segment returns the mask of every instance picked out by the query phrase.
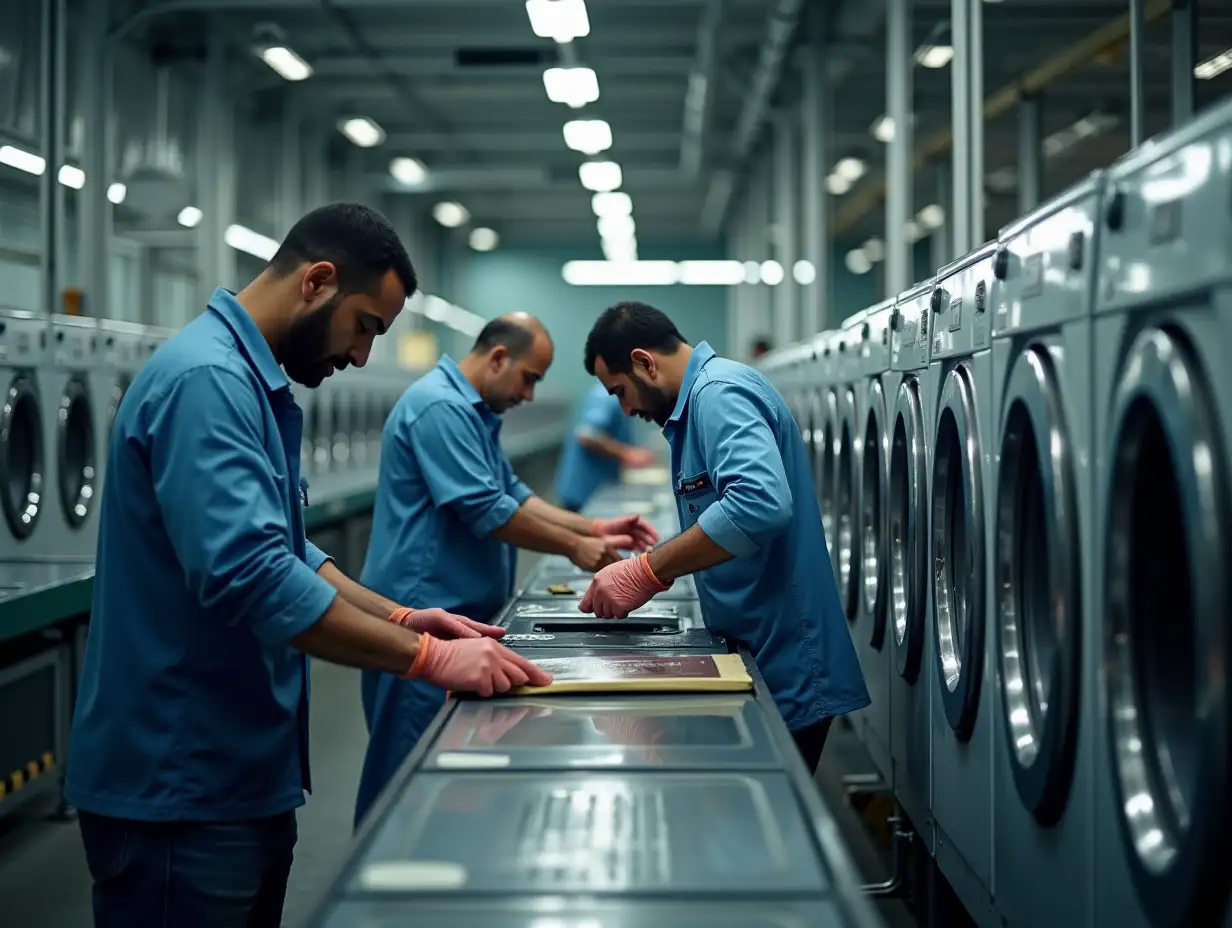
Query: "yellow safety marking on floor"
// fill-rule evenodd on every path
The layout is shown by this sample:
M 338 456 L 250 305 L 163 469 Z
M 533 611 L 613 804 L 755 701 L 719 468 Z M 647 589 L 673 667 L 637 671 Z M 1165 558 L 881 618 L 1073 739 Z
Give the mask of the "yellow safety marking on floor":
M 55 766 L 55 760 L 54 755 L 50 752 L 46 752 L 42 754 L 41 759 L 42 767 L 44 771 L 49 770 Z
M 26 766 L 25 771 L 28 779 L 32 780 L 38 777 L 43 772 L 38 761 L 31 761 Z
M 7 784 L 4 780 L 0 780 L 0 799 L 2 799 L 6 796 L 7 792 Z
M 25 776 L 23 771 L 17 770 L 12 773 L 9 778 L 12 785 L 13 791 L 17 791 L 23 787 L 25 782 Z

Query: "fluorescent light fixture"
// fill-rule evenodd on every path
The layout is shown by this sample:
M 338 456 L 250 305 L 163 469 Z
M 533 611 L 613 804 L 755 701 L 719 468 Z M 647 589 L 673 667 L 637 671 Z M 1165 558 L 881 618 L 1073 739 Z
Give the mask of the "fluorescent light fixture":
M 838 196 L 844 195 L 850 191 L 852 185 L 850 181 L 836 173 L 829 174 L 824 182 L 827 190 L 831 195 Z
M 926 232 L 917 220 L 908 220 L 904 228 L 904 236 L 909 243 L 914 244 L 925 236 Z
M 752 285 L 760 283 L 761 278 L 760 267 L 760 263 L 750 260 L 743 262 L 744 278 L 744 283 Z
M 1041 145 L 1046 158 L 1054 158 L 1062 154 L 1085 140 L 1102 135 L 1119 124 L 1119 117 L 1112 114 L 1095 112 L 1081 118 L 1070 125 L 1046 137 Z
M 550 101 L 557 103 L 563 103 L 573 108 L 579 108 L 589 103 L 595 102 L 599 97 L 599 89 L 596 75 L 593 69 L 584 67 L 562 68 L 558 67 L 545 70 L 543 77 L 545 90 Z
M 287 81 L 296 82 L 309 78 L 314 70 L 293 50 L 284 46 L 272 46 L 264 49 L 260 52 L 260 56 L 267 65 Z
M 939 204 L 931 204 L 922 208 L 917 214 L 916 219 L 924 230 L 932 230 L 941 227 L 945 222 L 945 210 Z
M 0 164 L 37 176 L 41 176 L 45 170 L 46 164 L 45 159 L 38 155 L 10 145 L 0 146 Z
M 127 194 L 127 189 L 125 184 L 117 182 L 110 185 L 107 192 L 107 198 L 113 205 L 118 205 L 124 202 Z
M 188 228 L 195 228 L 201 221 L 203 217 L 202 211 L 198 208 L 194 206 L 186 206 L 181 210 L 177 216 L 177 222 L 181 225 Z
M 1198 79 L 1209 80 L 1226 71 L 1232 67 L 1232 49 L 1228 49 L 1198 64 L 1194 69 L 1194 74 Z
M 943 68 L 949 64 L 953 57 L 954 51 L 951 45 L 934 45 L 926 44 L 920 46 L 915 53 L 915 60 L 922 66 L 932 69 L 938 69 Z
M 597 223 L 598 231 L 601 238 L 605 239 L 620 240 L 632 238 L 636 232 L 636 224 L 631 216 L 614 215 L 599 217 Z
M 772 260 L 766 260 L 761 263 L 760 268 L 760 277 L 762 282 L 770 286 L 776 286 L 782 282 L 784 278 L 784 271 L 782 266 L 778 261 Z
M 883 115 L 876 120 L 871 126 L 870 131 L 874 138 L 883 143 L 889 143 L 894 139 L 895 131 L 895 124 L 893 118 L 887 115 Z
M 622 172 L 619 164 L 611 161 L 595 161 L 582 163 L 579 167 L 579 180 L 585 188 L 597 192 L 612 192 L 621 186 L 623 182 Z
M 407 157 L 395 157 L 390 163 L 390 174 L 400 183 L 407 186 L 417 186 L 423 184 L 427 177 L 425 166 L 415 158 Z
M 798 260 L 793 264 L 792 271 L 792 276 L 796 283 L 805 286 L 812 284 L 816 279 L 816 272 L 815 267 L 812 262 L 805 260 Z
M 629 216 L 632 212 L 632 205 L 630 196 L 623 192 L 607 192 L 594 194 L 591 199 L 592 211 L 599 217 L 619 215 Z
M 613 139 L 609 124 L 600 118 L 591 120 L 572 120 L 564 124 L 563 131 L 565 143 L 571 149 L 589 155 L 595 155 L 611 147 Z
M 227 227 L 224 233 L 224 240 L 227 245 L 235 249 L 266 261 L 271 260 L 278 249 L 280 243 L 270 238 L 238 224 L 234 224 Z
M 71 165 L 65 164 L 60 167 L 58 174 L 58 180 L 60 184 L 75 190 L 81 190 L 85 184 L 86 176 L 84 172 L 81 168 Z
M 532 30 L 536 36 L 553 39 L 560 44 L 566 44 L 575 38 L 587 36 L 590 30 L 586 7 L 583 0 L 526 0 L 526 8 Z
M 468 210 L 459 203 L 448 201 L 435 204 L 432 212 L 434 219 L 442 226 L 448 228 L 456 228 L 466 223 L 470 217 Z
M 741 284 L 744 280 L 744 269 L 741 262 L 732 260 L 697 260 L 679 262 L 679 283 L 686 285 L 715 285 L 728 286 Z
M 601 250 L 606 260 L 617 262 L 629 262 L 636 261 L 638 256 L 636 239 L 631 237 L 626 239 L 617 239 L 605 238 L 601 240 Z
M 872 268 L 872 264 L 867 257 L 862 249 L 857 248 L 850 251 L 846 254 L 845 260 L 845 264 L 849 272 L 856 275 L 862 275 L 869 272 Z
M 499 243 L 499 236 L 494 230 L 484 227 L 478 227 L 470 231 L 468 243 L 471 249 L 480 252 L 489 252 L 495 249 Z
M 1016 189 L 1018 181 L 1018 175 L 1016 167 L 1007 165 L 986 175 L 985 182 L 988 187 L 996 192 L 1005 193 Z
M 833 173 L 851 183 L 858 181 L 864 174 L 866 170 L 866 166 L 860 158 L 852 157 L 845 157 L 838 161 L 834 169 Z
M 562 267 L 562 276 L 566 283 L 577 286 L 663 286 L 676 284 L 679 279 L 679 267 L 675 261 L 637 261 L 623 262 L 601 261 L 569 261 Z
M 379 145 L 387 138 L 384 130 L 374 121 L 366 117 L 352 117 L 341 121 L 338 125 L 339 130 L 354 144 L 362 148 L 371 148 Z
M 870 237 L 862 247 L 862 251 L 871 263 L 879 263 L 885 259 L 885 243 L 880 237 Z

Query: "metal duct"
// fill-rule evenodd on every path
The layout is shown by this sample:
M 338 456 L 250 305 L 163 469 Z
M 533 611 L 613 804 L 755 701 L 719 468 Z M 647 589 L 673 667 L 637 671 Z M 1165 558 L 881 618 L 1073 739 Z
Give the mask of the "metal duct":
M 714 96 L 712 85 L 716 76 L 716 46 L 723 13 L 723 0 L 709 0 L 702 13 L 698 33 L 696 59 L 690 74 L 685 104 L 681 145 L 681 169 L 691 181 L 696 181 L 701 172 L 705 135 Z

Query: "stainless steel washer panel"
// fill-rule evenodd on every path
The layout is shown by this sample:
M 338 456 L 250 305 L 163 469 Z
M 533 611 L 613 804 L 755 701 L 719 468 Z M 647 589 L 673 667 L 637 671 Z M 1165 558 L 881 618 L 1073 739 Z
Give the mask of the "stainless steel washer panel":
M 858 392 L 862 383 L 860 345 L 863 316 L 839 334 L 834 342 L 838 357 L 836 366 L 838 419 L 835 436 L 834 511 L 836 569 L 840 599 L 848 620 L 854 620 L 858 615 L 860 583 L 858 539 L 860 515 L 859 487 L 862 427 Z
M 930 337 L 932 317 L 930 312 L 934 281 L 929 279 L 902 293 L 897 299 L 890 323 L 890 369 L 903 372 L 914 372 L 926 369 L 929 363 Z
M 928 441 L 918 378 L 908 375 L 900 384 L 893 413 L 889 455 L 889 494 L 887 516 L 889 551 L 889 613 L 895 664 L 900 676 L 912 684 L 918 678 L 923 649 L 926 623 L 928 564 Z
M 504 769 L 542 770 L 655 768 L 703 770 L 728 769 L 780 769 L 783 762 L 772 742 L 761 708 L 752 696 L 744 694 L 669 695 L 665 696 L 583 696 L 519 697 L 496 700 L 465 700 L 458 703 L 424 761 L 427 768 L 455 770 Z
M 636 894 L 642 897 L 702 893 L 765 895 L 823 892 L 831 885 L 801 815 L 799 800 L 786 773 L 641 773 L 629 776 L 608 773 L 506 774 L 420 774 L 410 781 L 357 860 L 347 882 L 350 893 L 451 894 Z
M 866 380 L 861 444 L 862 448 L 859 489 L 860 508 L 859 533 L 861 612 L 865 620 L 865 643 L 880 651 L 885 641 L 887 589 L 888 537 L 886 511 L 888 488 L 889 419 L 881 377 Z

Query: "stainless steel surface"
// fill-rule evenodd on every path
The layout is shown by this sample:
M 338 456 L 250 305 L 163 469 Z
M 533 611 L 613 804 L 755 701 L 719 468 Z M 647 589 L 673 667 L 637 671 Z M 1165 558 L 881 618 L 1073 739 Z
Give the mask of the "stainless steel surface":
M 539 597 L 557 599 L 567 601 L 572 598 L 580 600 L 588 587 L 592 575 L 578 568 L 568 569 L 551 564 L 546 564 L 534 573 L 521 592 L 524 598 Z M 667 591 L 656 594 L 653 603 L 678 599 L 697 600 L 696 584 L 690 574 L 677 579 Z M 549 593 L 549 586 L 567 586 L 571 588 L 571 593 Z
M 626 776 L 607 773 L 574 773 L 554 775 L 505 773 L 447 775 L 423 773 L 415 777 L 375 831 L 370 844 L 358 858 L 347 881 L 349 893 L 457 893 L 461 894 L 630 893 L 645 896 L 714 892 L 756 895 L 823 892 L 830 882 L 800 816 L 799 801 L 786 774 L 648 773 Z

